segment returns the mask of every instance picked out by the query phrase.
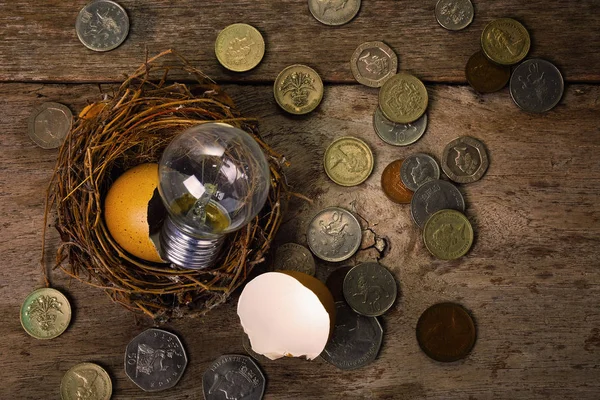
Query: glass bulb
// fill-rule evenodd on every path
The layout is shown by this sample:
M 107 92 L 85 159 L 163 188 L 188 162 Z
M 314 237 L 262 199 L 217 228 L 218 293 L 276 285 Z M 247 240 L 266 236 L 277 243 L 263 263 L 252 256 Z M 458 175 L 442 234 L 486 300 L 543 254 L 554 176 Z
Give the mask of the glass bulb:
M 164 151 L 159 164 L 159 193 L 168 213 L 160 237 L 162 257 L 184 268 L 201 269 L 212 265 L 217 257 L 225 235 L 244 226 L 256 216 L 264 205 L 269 191 L 270 173 L 268 161 L 258 143 L 247 132 L 224 123 L 206 123 L 191 128 L 176 136 Z

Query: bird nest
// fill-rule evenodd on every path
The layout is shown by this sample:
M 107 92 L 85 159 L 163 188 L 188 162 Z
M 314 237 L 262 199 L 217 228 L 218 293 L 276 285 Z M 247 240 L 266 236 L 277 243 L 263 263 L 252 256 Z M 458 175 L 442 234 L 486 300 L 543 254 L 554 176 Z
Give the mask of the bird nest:
M 113 94 L 87 106 L 79 115 L 60 150 L 47 195 L 46 221 L 54 208 L 56 213 L 55 226 L 61 238 L 56 257 L 56 266 L 68 275 L 94 287 L 104 289 L 114 301 L 134 311 L 142 312 L 155 319 L 201 315 L 226 301 L 230 294 L 245 281 L 254 266 L 262 262 L 282 219 L 282 209 L 289 197 L 282 171 L 283 158 L 270 149 L 261 139 L 255 119 L 242 117 L 231 99 L 211 80 L 172 51 L 166 51 L 149 60 L 128 77 Z M 228 242 L 215 267 L 202 270 L 186 270 L 171 264 L 156 264 L 135 258 L 124 251 L 110 236 L 103 218 L 103 200 L 113 181 L 126 170 L 140 164 L 158 161 L 164 149 L 176 135 L 186 128 L 206 122 L 223 122 L 242 129 L 250 134 L 264 150 L 270 165 L 271 183 L 267 201 L 262 212 L 246 226 L 227 238 Z M 192 77 L 194 84 L 173 83 L 168 76 L 174 72 Z M 166 65 L 165 58 L 175 58 L 175 64 Z

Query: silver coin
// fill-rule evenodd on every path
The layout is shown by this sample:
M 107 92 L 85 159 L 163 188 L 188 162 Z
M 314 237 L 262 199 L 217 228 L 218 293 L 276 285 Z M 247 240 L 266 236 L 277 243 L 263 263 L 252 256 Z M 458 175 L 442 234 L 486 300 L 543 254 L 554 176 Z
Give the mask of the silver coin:
M 414 221 L 419 227 L 423 228 L 429 217 L 436 212 L 443 209 L 453 209 L 462 212 L 466 209 L 464 199 L 460 191 L 452 183 L 441 180 L 432 180 L 422 185 L 414 194 L 411 201 L 411 214 Z
M 513 72 L 509 84 L 511 96 L 516 105 L 525 111 L 535 113 L 541 113 L 549 111 L 559 103 L 563 95 L 564 89 L 564 83 L 562 75 L 556 66 L 546 60 L 540 59 L 529 59 L 520 64 Z
M 383 330 L 379 322 L 376 317 L 368 317 L 357 314 L 343 301 L 339 301 L 335 303 L 336 309 L 336 319 L 332 334 L 324 350 L 320 355 L 323 359 L 341 369 L 348 370 L 360 368 L 374 361 L 376 358 L 382 343 Z
M 487 152 L 484 145 L 478 140 L 472 137 L 464 136 L 451 141 L 444 149 L 441 163 L 444 173 L 453 181 L 459 183 L 470 183 L 479 180 L 487 170 L 489 164 L 488 159 Z
M 379 107 L 377 107 L 373 117 L 373 123 L 376 134 L 385 142 L 391 145 L 398 146 L 406 146 L 414 143 L 422 137 L 427 127 L 428 119 L 426 114 L 414 122 L 406 124 L 392 122 L 384 116 Z
M 361 5 L 361 0 L 308 0 L 308 6 L 311 13 L 318 21 L 326 25 L 342 25 L 347 23 L 357 15 Z
M 370 262 L 357 265 L 348 272 L 344 280 L 343 287 L 344 298 L 353 310 L 361 315 L 373 317 L 379 316 L 385 313 L 393 304 L 397 296 L 397 288 L 395 278 L 388 269 L 376 262 Z
M 71 128 L 72 122 L 72 113 L 65 105 L 53 102 L 47 102 L 35 107 L 28 120 L 28 135 L 38 146 L 44 149 L 53 149 L 59 147 L 63 142 Z
M 385 82 L 389 78 L 397 73 L 398 58 L 394 51 L 384 43 L 380 41 L 374 41 L 361 44 L 352 55 L 350 64 L 353 75 L 357 82 L 370 87 L 381 87 Z
M 102 52 L 114 49 L 124 42 L 129 32 L 129 19 L 127 14 L 123 7 L 113 1 L 107 0 L 96 0 L 89 3 L 80 10 L 76 20 L 76 30 L 79 40 L 88 48 L 92 50 Z
M 187 356 L 182 344 L 177 336 L 167 331 L 151 328 L 136 336 L 127 346 L 125 356 L 125 374 L 139 387 L 145 391 L 158 391 L 168 389 L 176 385 L 183 373 L 187 365 Z
M 440 167 L 434 158 L 424 153 L 418 153 L 407 157 L 402 164 L 400 172 L 400 177 L 405 186 L 410 190 L 415 191 L 425 183 L 431 180 L 436 180 L 440 178 Z
M 223 355 L 213 362 L 205 372 L 202 379 L 202 385 L 205 400 L 243 399 L 246 400 L 258 400 L 262 399 L 265 388 L 265 378 L 259 367 L 250 357 L 242 355 Z
M 296 243 L 287 243 L 278 247 L 275 253 L 273 265 L 273 270 L 290 270 L 302 272 L 309 275 L 314 276 L 316 271 L 314 258 L 308 249 Z
M 436 3 L 435 14 L 437 21 L 443 28 L 454 31 L 461 30 L 467 27 L 472 23 L 474 15 L 474 10 L 472 2 L 469 0 L 440 0 Z
M 347 210 L 337 207 L 329 207 L 319 212 L 309 224 L 307 239 L 310 250 L 318 257 L 326 261 L 335 262 L 343 261 L 349 258 L 359 249 L 362 239 L 362 231 L 358 220 Z

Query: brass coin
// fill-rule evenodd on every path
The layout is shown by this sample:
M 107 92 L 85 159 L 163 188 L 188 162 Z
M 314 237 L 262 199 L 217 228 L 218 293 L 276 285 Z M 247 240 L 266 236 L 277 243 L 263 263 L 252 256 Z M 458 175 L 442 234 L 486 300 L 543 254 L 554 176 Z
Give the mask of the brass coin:
M 400 177 L 400 172 L 403 160 L 396 160 L 389 164 L 384 170 L 381 177 L 381 183 L 382 189 L 385 194 L 390 200 L 400 204 L 406 204 L 410 203 L 414 192 L 410 190 L 405 186 Z
M 82 363 L 73 367 L 66 372 L 61 381 L 60 391 L 61 395 L 61 400 L 77 400 L 81 399 L 98 400 L 110 400 L 112 393 L 112 382 L 110 377 L 106 371 L 98 365 L 93 363 Z
M 422 81 L 412 75 L 404 73 L 399 73 L 388 79 L 380 90 L 379 95 L 379 105 L 384 116 L 393 122 L 405 124 L 413 122 L 420 118 L 427 109 L 428 101 L 428 96 L 426 88 Z
M 437 361 L 446 362 L 454 362 L 467 356 L 474 346 L 476 339 L 476 330 L 474 322 L 472 318 L 465 308 L 458 304 L 446 302 L 433 305 L 423 312 L 418 321 L 416 329 L 417 340 L 421 349 L 431 358 Z
M 501 18 L 493 21 L 487 24 L 482 33 L 481 40 L 482 49 L 486 57 L 497 64 L 504 65 L 513 65 L 525 58 L 529 51 L 531 43 L 529 33 L 523 25 L 514 19 L 506 18 Z
M 228 26 L 221 31 L 218 36 L 215 43 L 215 53 L 218 60 L 225 68 L 235 72 L 242 72 L 251 70 L 259 64 L 265 53 L 265 43 L 261 34 L 257 29 L 250 25 L 241 23 L 237 23 Z
M 444 209 L 433 214 L 426 222 L 423 231 L 424 242 L 426 247 L 432 255 L 439 259 L 446 260 L 451 260 L 459 258 L 466 254 L 472 246 L 474 236 L 472 227 L 469 221 L 461 212 L 450 209 Z
M 279 106 L 289 113 L 298 115 L 308 113 L 315 109 L 321 101 L 323 96 L 323 84 L 321 79 L 317 72 L 311 68 L 304 65 L 296 64 L 287 67 L 279 73 L 274 84 L 274 93 L 275 99 Z
M 21 325 L 28 334 L 37 339 L 50 339 L 55 338 L 62 334 L 67 328 L 71 319 L 71 309 L 70 304 L 66 297 L 59 291 L 51 288 L 42 288 L 36 290 L 29 294 L 21 306 L 20 315 Z
M 498 91 L 505 87 L 510 78 L 510 67 L 500 65 L 493 63 L 480 51 L 471 56 L 468 61 L 465 70 L 466 78 L 469 83 L 477 92 L 484 93 L 490 93 Z
M 325 153 L 324 160 L 325 171 L 331 180 L 342 186 L 355 186 L 365 181 L 370 175 L 374 166 L 374 160 L 372 152 L 368 145 L 360 139 L 353 137 L 342 137 L 330 144 Z

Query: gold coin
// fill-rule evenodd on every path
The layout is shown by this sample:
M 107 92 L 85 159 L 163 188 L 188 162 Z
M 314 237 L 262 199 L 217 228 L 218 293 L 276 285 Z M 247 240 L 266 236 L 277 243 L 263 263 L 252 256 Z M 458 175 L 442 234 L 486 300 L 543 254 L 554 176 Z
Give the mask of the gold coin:
M 393 122 L 405 124 L 414 122 L 422 116 L 427 109 L 428 101 L 428 96 L 426 88 L 422 81 L 412 75 L 404 73 L 399 73 L 388 79 L 380 90 L 379 95 L 379 103 L 381 110 L 385 117 Z
M 215 51 L 218 61 L 226 68 L 235 72 L 242 72 L 250 70 L 257 66 L 262 59 L 265 53 L 265 43 L 263 38 L 259 31 L 250 25 L 241 23 L 237 23 L 228 26 L 221 31 L 218 36 L 215 43 Z
M 467 218 L 459 211 L 448 209 L 444 209 L 433 214 L 426 222 L 423 232 L 424 241 L 425 245 L 432 255 L 439 259 L 446 260 L 451 260 L 456 259 L 466 254 L 472 246 L 473 240 L 473 230 L 471 225 Z
M 319 104 L 323 96 L 323 84 L 321 79 L 317 72 L 311 68 L 304 65 L 296 64 L 287 67 L 279 73 L 275 81 L 274 88 L 274 95 L 278 105 L 286 111 L 293 114 L 305 114 L 315 109 Z
M 353 137 L 342 137 L 330 144 L 325 153 L 324 160 L 325 171 L 331 180 L 342 186 L 355 186 L 365 181 L 370 175 L 373 169 L 374 164 L 374 160 L 372 152 L 368 145 L 360 139 Z
M 82 363 L 73 367 L 66 372 L 61 381 L 60 391 L 62 400 L 76 400 L 80 399 L 97 400 L 110 400 L 112 393 L 112 382 L 110 377 L 106 371 L 97 364 L 89 363 Z
M 71 309 L 70 304 L 66 297 L 60 292 L 51 288 L 42 288 L 36 290 L 29 294 L 21 306 L 20 315 L 20 320 L 23 327 L 26 332 L 33 337 L 39 339 L 50 339 L 60 336 L 67 328 L 71 319 Z
M 508 18 L 501 18 L 493 21 L 487 24 L 482 33 L 481 40 L 481 45 L 484 53 L 487 58 L 496 63 L 502 65 L 510 65 L 515 64 L 522 60 L 528 54 L 530 47 L 530 37 L 528 32 L 524 26 L 516 20 Z

